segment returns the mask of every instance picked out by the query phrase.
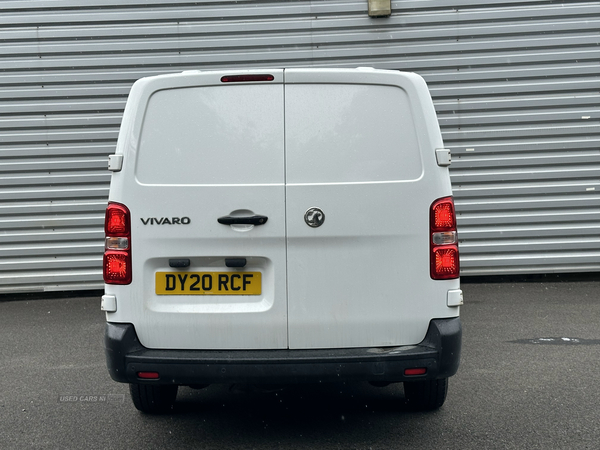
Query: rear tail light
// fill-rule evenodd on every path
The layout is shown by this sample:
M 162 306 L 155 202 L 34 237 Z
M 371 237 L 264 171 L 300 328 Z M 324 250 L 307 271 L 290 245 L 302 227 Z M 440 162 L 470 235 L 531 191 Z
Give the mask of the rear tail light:
M 430 215 L 430 246 L 431 250 L 430 259 L 430 272 L 431 278 L 437 280 L 458 278 L 460 269 L 457 231 L 456 226 L 456 218 L 454 205 L 452 197 L 447 197 L 436 200 L 431 206 Z
M 103 274 L 105 283 L 110 284 L 118 284 L 123 285 L 130 284 L 132 279 L 131 258 L 131 228 L 130 213 L 128 209 L 125 205 L 110 202 L 107 207 L 105 218 L 105 249 L 103 261 Z
M 130 284 L 132 279 L 131 272 L 131 256 L 129 252 L 124 252 L 110 251 L 106 250 L 104 254 L 103 265 L 103 274 L 105 283 L 110 284 Z

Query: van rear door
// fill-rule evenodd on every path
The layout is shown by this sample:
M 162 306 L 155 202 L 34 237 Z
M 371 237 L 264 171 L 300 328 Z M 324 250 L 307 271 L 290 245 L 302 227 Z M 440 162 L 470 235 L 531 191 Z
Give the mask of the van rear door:
M 321 69 L 285 69 L 286 201 L 288 252 L 288 320 L 290 348 L 320 348 L 386 346 L 418 343 L 423 339 L 431 316 L 427 305 L 415 308 L 416 300 L 430 284 L 428 260 L 428 216 L 427 189 L 424 185 L 420 143 L 417 134 L 413 107 L 407 90 L 397 84 L 403 77 L 354 72 L 331 72 Z M 310 226 L 304 217 L 325 215 L 321 226 Z
M 132 252 L 134 260 L 134 286 L 143 285 L 143 296 L 137 296 L 128 304 L 121 302 L 119 309 L 125 313 L 139 303 L 139 309 L 131 312 L 140 341 L 149 348 L 208 349 L 270 349 L 287 347 L 287 318 L 286 285 L 283 90 L 283 70 L 269 70 L 274 80 L 245 82 L 243 77 L 223 83 L 223 73 L 197 73 L 171 78 L 162 76 L 147 87 L 149 93 L 139 140 L 136 159 L 135 182 L 123 190 L 132 214 Z M 262 216 L 268 218 L 265 223 L 245 224 L 243 218 Z M 169 262 L 179 264 L 190 261 L 189 267 L 171 267 Z
M 123 170 L 114 174 L 110 200 L 123 203 L 131 209 L 131 249 L 134 272 L 131 286 L 107 286 L 107 293 L 118 293 L 119 309 L 109 318 L 116 322 L 133 323 L 142 344 L 148 348 L 193 349 L 247 349 L 373 347 L 417 344 L 424 337 L 431 318 L 453 314 L 446 306 L 447 285 L 430 279 L 430 205 L 437 198 L 451 194 L 449 181 L 441 176 L 434 156 L 441 139 L 426 85 L 417 75 L 365 70 L 283 69 L 267 71 L 273 77 L 262 81 L 254 72 L 234 71 L 224 80 L 225 72 L 203 72 L 149 78 L 135 84 L 126 109 L 117 152 L 125 154 Z M 236 223 L 240 217 L 265 216 L 266 222 L 254 225 Z M 247 282 L 257 279 L 260 274 L 259 290 L 244 291 Z M 244 267 L 231 267 L 231 262 L 246 260 Z M 190 260 L 189 267 L 177 267 L 180 261 Z M 135 177 L 126 169 L 134 163 Z

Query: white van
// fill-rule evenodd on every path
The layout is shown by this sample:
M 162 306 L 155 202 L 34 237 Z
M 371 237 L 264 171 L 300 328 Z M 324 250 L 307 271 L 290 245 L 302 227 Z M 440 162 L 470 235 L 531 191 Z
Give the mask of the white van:
M 290 69 L 189 72 L 141 79 L 133 85 L 126 107 L 115 154 L 110 156 L 109 169 L 113 171 L 105 227 L 104 277 L 106 284 L 101 306 L 107 317 L 105 344 L 109 372 L 114 380 L 130 384 L 133 402 L 139 410 L 152 413 L 168 411 L 175 402 L 178 385 L 197 387 L 215 383 L 283 383 L 364 380 L 378 386 L 403 381 L 407 404 L 424 411 L 440 407 L 446 398 L 447 378 L 457 372 L 461 345 L 459 264 L 455 213 L 448 170 L 451 155 L 444 147 L 427 84 L 417 74 L 363 68 L 355 69 Z

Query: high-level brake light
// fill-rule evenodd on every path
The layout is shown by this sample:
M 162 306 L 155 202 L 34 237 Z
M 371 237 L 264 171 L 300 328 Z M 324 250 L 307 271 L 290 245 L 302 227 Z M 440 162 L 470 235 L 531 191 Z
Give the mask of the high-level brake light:
M 125 205 L 110 202 L 107 207 L 105 218 L 105 250 L 103 260 L 103 274 L 105 283 L 110 284 L 118 284 L 123 285 L 130 284 L 132 279 L 131 260 L 130 212 Z
M 225 83 L 232 82 L 247 82 L 270 81 L 274 81 L 274 76 L 270 74 L 245 74 L 243 75 L 237 75 L 225 76 L 221 77 L 221 82 Z
M 431 236 L 430 243 L 431 250 L 430 261 L 430 272 L 431 278 L 437 280 L 458 278 L 460 269 L 459 261 L 458 240 L 456 225 L 456 218 L 454 205 L 452 197 L 446 197 L 437 200 L 431 205 L 430 216 L 430 232 Z

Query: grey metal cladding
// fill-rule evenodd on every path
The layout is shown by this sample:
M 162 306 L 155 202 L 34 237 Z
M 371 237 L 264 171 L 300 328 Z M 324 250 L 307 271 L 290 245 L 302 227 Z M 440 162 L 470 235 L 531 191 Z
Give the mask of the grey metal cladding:
M 600 127 L 600 92 L 599 1 L 564 2 L 504 0 L 451 2 L 438 0 L 393 1 L 393 15 L 388 18 L 368 18 L 365 0 L 273 1 L 241 1 L 87 0 L 40 0 L 28 2 L 0 1 L 0 292 L 102 288 L 102 225 L 110 175 L 106 169 L 107 155 L 113 152 L 123 108 L 132 83 L 140 77 L 189 69 L 212 69 L 228 67 L 346 67 L 367 66 L 414 71 L 424 76 L 432 92 L 446 146 L 452 150 L 451 174 L 458 216 L 463 275 L 600 271 Z

